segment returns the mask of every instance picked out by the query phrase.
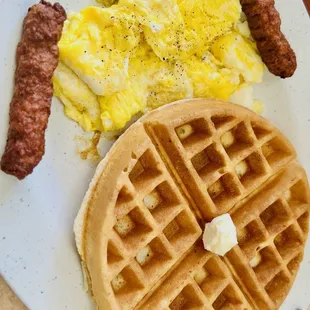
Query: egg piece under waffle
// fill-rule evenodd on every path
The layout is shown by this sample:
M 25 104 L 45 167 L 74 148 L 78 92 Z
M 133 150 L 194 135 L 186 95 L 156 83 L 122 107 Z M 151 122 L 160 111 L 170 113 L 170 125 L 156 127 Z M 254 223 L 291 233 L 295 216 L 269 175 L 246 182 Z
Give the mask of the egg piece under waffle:
M 308 231 L 310 194 L 306 174 L 296 159 L 295 150 L 286 138 L 266 120 L 243 107 L 219 101 L 197 99 L 177 102 L 151 112 L 132 125 L 117 141 L 109 153 L 99 165 L 75 222 L 76 241 L 88 282 L 91 295 L 99 309 L 161 309 L 170 310 L 193 309 L 278 309 L 290 290 L 301 262 Z M 207 222 L 224 213 L 230 213 L 237 229 L 239 243 L 222 258 L 204 249 L 202 245 L 202 229 Z

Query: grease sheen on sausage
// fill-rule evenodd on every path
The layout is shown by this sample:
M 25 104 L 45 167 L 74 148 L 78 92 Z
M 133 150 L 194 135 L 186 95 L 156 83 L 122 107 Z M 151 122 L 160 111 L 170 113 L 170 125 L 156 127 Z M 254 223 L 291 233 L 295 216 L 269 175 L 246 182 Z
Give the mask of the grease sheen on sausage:
M 57 3 L 53 5 L 44 0 L 30 8 L 24 20 L 22 38 L 17 47 L 16 58 L 15 84 L 13 97 L 10 105 L 9 126 L 6 148 L 1 160 L 1 169 L 5 172 L 15 176 L 21 180 L 31 173 L 41 160 L 45 151 L 45 131 L 47 127 L 53 93 L 52 77 L 59 60 L 59 53 L 57 45 L 60 38 L 64 22 L 66 18 L 66 13 L 63 7 Z

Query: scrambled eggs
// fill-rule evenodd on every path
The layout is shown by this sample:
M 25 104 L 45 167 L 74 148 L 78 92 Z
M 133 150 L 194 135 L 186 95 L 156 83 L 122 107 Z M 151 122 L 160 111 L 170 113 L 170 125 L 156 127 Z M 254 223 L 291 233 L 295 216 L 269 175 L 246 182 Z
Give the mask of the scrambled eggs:
M 217 98 L 227 100 L 231 97 L 233 102 L 246 103 L 247 106 L 253 105 L 252 84 L 261 82 L 264 66 L 249 33 L 246 22 L 241 15 L 241 8 L 239 0 L 203 0 L 199 1 L 185 0 L 119 0 L 117 4 L 107 7 L 89 7 L 68 16 L 59 45 L 60 55 L 60 62 L 54 76 L 54 93 L 64 103 L 66 115 L 77 122 L 87 131 L 112 131 L 120 129 L 135 115 L 179 99 L 197 97 Z M 104 5 L 113 4 L 113 0 L 99 0 Z

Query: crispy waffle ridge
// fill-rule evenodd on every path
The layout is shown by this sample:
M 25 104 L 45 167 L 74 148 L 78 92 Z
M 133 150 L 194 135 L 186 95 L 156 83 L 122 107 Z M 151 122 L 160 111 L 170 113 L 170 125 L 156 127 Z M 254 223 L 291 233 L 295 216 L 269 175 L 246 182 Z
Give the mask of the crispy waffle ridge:
M 188 310 L 278 309 L 290 290 L 301 262 L 308 231 L 310 194 L 306 174 L 297 161 L 295 150 L 285 137 L 265 119 L 242 107 L 224 102 L 202 99 L 196 99 L 173 103 L 148 114 L 133 125 L 121 136 L 98 167 L 75 222 L 76 241 L 91 294 L 99 309 L 139 309 Z M 237 228 L 239 244 L 221 258 L 203 249 L 201 238 L 204 223 L 223 213 L 230 213 Z

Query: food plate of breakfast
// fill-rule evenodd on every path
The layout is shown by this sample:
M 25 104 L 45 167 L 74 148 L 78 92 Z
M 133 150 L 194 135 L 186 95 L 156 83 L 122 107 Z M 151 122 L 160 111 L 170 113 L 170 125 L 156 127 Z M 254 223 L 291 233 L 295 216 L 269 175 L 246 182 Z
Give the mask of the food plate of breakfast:
M 197 309 L 307 309 L 310 305 L 310 244 L 307 238 L 309 226 L 310 192 L 308 181 L 310 150 L 307 134 L 310 130 L 310 72 L 310 20 L 303 1 L 274 0 L 105 0 L 63 1 L 3 0 L 0 4 L 0 29 L 4 44 L 0 51 L 1 118 L 0 123 L 0 272 L 29 309 L 116 309 L 162 309 L 166 310 Z

